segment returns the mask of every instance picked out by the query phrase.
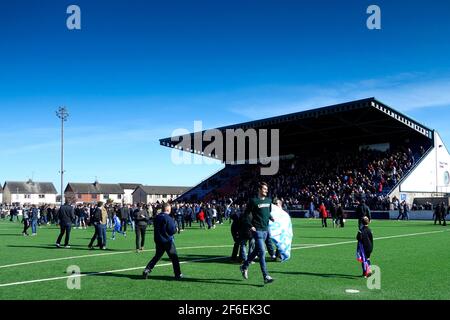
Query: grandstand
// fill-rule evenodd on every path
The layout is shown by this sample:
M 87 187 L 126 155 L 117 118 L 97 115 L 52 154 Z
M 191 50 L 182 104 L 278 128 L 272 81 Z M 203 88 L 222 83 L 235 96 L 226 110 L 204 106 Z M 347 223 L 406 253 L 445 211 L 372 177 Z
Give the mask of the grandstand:
M 313 198 L 321 201 L 332 198 L 338 199 L 348 208 L 354 207 L 359 200 L 366 199 L 373 209 L 387 209 L 388 201 L 394 196 L 412 203 L 421 199 L 441 199 L 447 197 L 450 191 L 449 180 L 449 171 L 450 155 L 438 133 L 415 120 L 397 111 L 374 98 L 360 100 L 254 121 L 214 129 L 224 133 L 228 129 L 241 129 L 245 131 L 249 129 L 279 129 L 279 143 L 280 169 L 276 176 L 261 177 L 259 172 L 260 164 L 251 164 L 253 159 L 248 156 L 249 143 L 246 139 L 246 158 L 241 161 L 228 162 L 225 158 L 226 150 L 204 154 L 209 142 L 194 143 L 194 137 L 201 133 L 192 133 L 186 136 L 165 138 L 160 140 L 161 145 L 219 160 L 224 164 L 224 168 L 185 193 L 178 199 L 182 201 L 206 201 L 232 198 L 236 201 L 242 201 L 253 192 L 254 182 L 263 179 L 270 183 L 273 195 L 277 195 L 294 204 L 304 206 Z M 193 141 L 188 149 L 179 142 L 189 138 Z

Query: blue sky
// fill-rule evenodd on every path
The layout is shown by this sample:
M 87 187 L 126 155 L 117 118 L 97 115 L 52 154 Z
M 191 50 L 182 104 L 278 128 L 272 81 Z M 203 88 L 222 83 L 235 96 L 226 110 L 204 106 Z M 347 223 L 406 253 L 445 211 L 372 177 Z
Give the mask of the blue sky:
M 323 0 L 315 1 L 207 0 L 153 1 L 17 0 L 0 3 L 0 180 L 24 180 L 34 176 L 35 180 L 52 181 L 59 187 L 59 124 L 54 111 L 61 105 L 67 106 L 70 112 L 66 135 L 66 180 L 79 182 L 94 181 L 96 176 L 102 182 L 135 182 L 166 185 L 193 185 L 219 169 L 220 165 L 175 166 L 171 161 L 171 150 L 159 146 L 158 139 L 168 137 L 177 128 L 193 129 L 193 121 L 200 120 L 208 128 L 373 96 L 440 132 L 446 142 L 450 141 L 450 3 L 446 1 L 407 1 Z M 82 31 L 69 31 L 66 27 L 66 8 L 71 4 L 79 5 L 82 13 Z M 382 30 L 371 31 L 366 28 L 366 8 L 372 4 L 380 5 L 382 15 Z

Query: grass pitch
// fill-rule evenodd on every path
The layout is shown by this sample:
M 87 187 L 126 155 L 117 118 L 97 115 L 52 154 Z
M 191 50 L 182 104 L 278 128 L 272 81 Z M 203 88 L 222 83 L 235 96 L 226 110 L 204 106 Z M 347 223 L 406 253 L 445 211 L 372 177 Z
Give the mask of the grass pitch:
M 381 271 L 381 290 L 368 290 L 366 279 L 361 278 L 361 266 L 355 259 L 357 221 L 348 221 L 345 229 L 321 228 L 321 220 L 294 219 L 294 240 L 291 260 L 285 263 L 268 262 L 268 271 L 276 280 L 273 284 L 263 285 L 259 263 L 250 267 L 250 280 L 244 280 L 239 271 L 239 264 L 231 263 L 228 258 L 231 254 L 232 244 L 229 224 L 220 225 L 214 230 L 200 230 L 196 225 L 175 238 L 182 265 L 182 271 L 186 278 L 180 282 L 174 281 L 170 261 L 165 257 L 155 269 L 149 280 L 142 280 L 142 270 L 154 254 L 153 232 L 151 226 L 147 234 L 146 253 L 134 253 L 135 234 L 129 229 L 128 239 L 118 234 L 116 241 L 109 240 L 112 232 L 108 231 L 108 251 L 90 251 L 87 247 L 94 230 L 72 230 L 71 243 L 73 249 L 55 249 L 54 245 L 59 231 L 56 227 L 40 227 L 37 237 L 22 237 L 22 224 L 16 222 L 0 221 L 0 299 L 25 300 L 31 299 L 74 300 L 242 300 L 300 300 L 353 299 L 360 300 L 401 299 L 450 299 L 450 234 L 444 226 L 434 226 L 432 222 L 410 221 L 374 221 L 371 225 L 375 240 L 372 264 L 379 266 Z M 69 290 L 67 286 L 68 278 L 67 267 L 77 265 L 81 269 L 80 290 Z M 346 293 L 349 289 L 360 293 Z

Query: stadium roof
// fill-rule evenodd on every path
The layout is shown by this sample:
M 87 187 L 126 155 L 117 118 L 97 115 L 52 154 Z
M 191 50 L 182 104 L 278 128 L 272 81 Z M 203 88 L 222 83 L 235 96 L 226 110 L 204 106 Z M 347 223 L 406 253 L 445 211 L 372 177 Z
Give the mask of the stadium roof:
M 275 117 L 216 128 L 224 133 L 229 129 L 235 130 L 240 129 L 244 130 L 253 129 L 280 129 L 280 155 L 295 154 L 299 150 L 325 144 L 329 145 L 350 144 L 370 144 L 390 141 L 394 139 L 404 139 L 415 137 L 427 140 L 433 140 L 433 131 L 420 123 L 373 98 L 359 100 Z M 194 146 L 194 137 L 200 133 L 192 133 L 188 135 L 161 139 L 160 145 L 181 150 L 224 161 L 213 154 L 205 154 L 204 149 L 212 142 L 203 142 L 198 146 Z M 188 137 L 192 140 L 191 147 L 183 149 L 178 141 Z

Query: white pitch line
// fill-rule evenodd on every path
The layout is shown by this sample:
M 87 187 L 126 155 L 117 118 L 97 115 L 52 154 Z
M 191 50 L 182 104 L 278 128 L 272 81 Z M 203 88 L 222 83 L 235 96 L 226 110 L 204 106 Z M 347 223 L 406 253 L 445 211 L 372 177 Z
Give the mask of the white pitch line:
M 14 283 L 0 284 L 0 287 L 4 287 L 20 285 L 52 281 L 68 279 L 80 278 L 88 276 L 92 276 L 99 275 L 115 273 L 132 271 L 137 270 L 144 270 L 145 266 L 137 267 L 124 269 L 107 271 L 91 273 L 87 274 L 72 275 L 68 276 L 51 278 L 34 280 L 19 282 Z M 189 263 L 209 261 L 218 260 L 223 260 L 229 257 L 215 257 L 213 258 L 208 258 L 189 261 L 180 262 L 180 266 L 181 265 Z M 161 264 L 154 267 L 159 267 L 172 266 L 172 263 L 168 263 L 166 264 Z
M 424 235 L 447 232 L 446 231 L 448 230 L 443 230 L 439 231 L 427 232 L 408 234 L 382 237 L 378 238 L 374 238 L 374 240 L 382 240 L 389 239 L 406 237 L 410 237 L 420 235 Z M 335 243 L 321 244 L 316 245 L 308 247 L 300 248 L 294 248 L 291 250 L 302 249 L 306 249 L 324 247 L 339 245 L 347 244 L 356 243 L 356 238 L 355 240 L 342 242 Z
M 66 279 L 73 278 L 79 278 L 89 276 L 93 276 L 97 275 L 108 274 L 138 270 L 146 268 L 145 267 L 137 267 L 125 269 L 106 271 L 87 274 L 75 275 L 60 277 L 44 279 L 40 279 L 13 283 L 0 284 L 0 288 L 4 287 L 20 285 L 36 283 L 53 281 Z M 373 240 L 381 240 L 422 235 L 441 233 L 448 231 L 449 230 L 442 230 L 440 231 L 427 232 L 410 234 L 391 236 L 376 238 Z M 354 244 L 356 240 L 352 241 L 349 241 L 334 243 L 316 245 L 308 247 L 296 247 L 291 250 L 297 250 L 323 247 L 340 245 L 353 243 Z M 216 257 L 212 258 L 201 259 L 181 262 L 179 264 L 185 264 L 199 262 L 228 259 L 230 257 Z M 155 266 L 158 267 L 170 266 L 173 264 L 169 263 L 167 264 L 163 264 Z M 229 246 L 221 246 L 224 247 L 231 247 Z
M 0 266 L 0 269 L 15 267 L 20 266 L 52 262 L 69 260 L 86 258 L 103 256 L 107 256 L 123 254 L 128 254 L 136 252 L 134 251 L 123 251 L 119 252 L 107 253 L 88 255 L 85 255 L 68 257 L 49 259 L 37 261 L 33 261 L 6 265 Z M 324 247 L 344 244 L 353 243 L 357 240 L 353 241 L 349 241 L 337 243 L 323 244 L 308 244 L 300 245 L 293 247 L 293 250 L 305 248 L 311 248 Z M 416 233 L 412 234 L 391 236 L 390 237 L 376 238 L 375 240 L 391 239 L 392 238 L 405 237 L 418 235 L 438 233 L 447 231 L 442 229 L 441 231 L 437 231 L 421 233 Z M 208 246 L 194 247 L 176 248 L 179 250 L 202 249 L 217 248 L 229 248 L 234 246 L 232 245 L 226 245 L 222 246 Z M 153 249 L 151 250 L 146 250 L 143 252 L 151 252 L 156 251 Z

